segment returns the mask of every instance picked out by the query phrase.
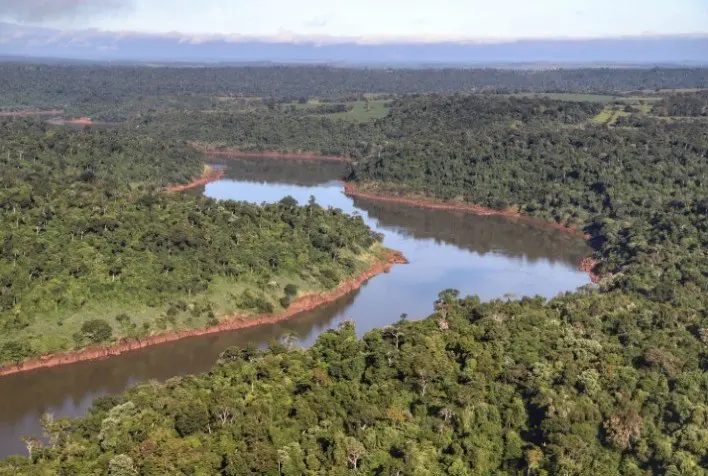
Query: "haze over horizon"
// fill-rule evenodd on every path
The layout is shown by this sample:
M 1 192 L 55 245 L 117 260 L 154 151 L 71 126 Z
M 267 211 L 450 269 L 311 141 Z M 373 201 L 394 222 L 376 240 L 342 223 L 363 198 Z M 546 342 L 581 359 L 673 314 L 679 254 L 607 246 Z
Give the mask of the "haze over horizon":
M 708 2 L 701 0 L 625 0 L 566 1 L 560 0 L 500 0 L 493 2 L 474 0 L 387 0 L 365 0 L 337 5 L 321 0 L 303 0 L 296 3 L 279 0 L 244 1 L 206 0 L 199 2 L 176 0 L 170 3 L 168 15 L 163 0 L 0 0 L 0 54 L 96 59 L 144 59 L 250 61 L 398 61 L 486 62 L 492 59 L 502 62 L 569 61 L 708 62 L 704 47 L 708 47 Z M 356 52 L 341 50 L 338 45 L 357 45 Z M 434 45 L 433 50 L 425 50 L 425 45 Z M 269 49 L 264 43 L 278 44 Z

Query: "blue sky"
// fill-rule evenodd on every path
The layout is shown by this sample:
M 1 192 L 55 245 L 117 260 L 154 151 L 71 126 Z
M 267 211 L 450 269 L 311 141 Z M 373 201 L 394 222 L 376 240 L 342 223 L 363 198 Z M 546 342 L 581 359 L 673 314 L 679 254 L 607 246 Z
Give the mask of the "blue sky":
M 613 36 L 708 33 L 708 0 L 376 0 L 37 0 L 0 0 L 0 20 L 27 25 L 39 25 L 67 29 L 95 28 L 105 30 L 159 33 L 176 32 L 192 35 L 238 35 L 287 39 L 291 37 L 362 37 L 375 42 L 389 39 L 424 40 L 504 40 L 520 38 L 592 38 Z

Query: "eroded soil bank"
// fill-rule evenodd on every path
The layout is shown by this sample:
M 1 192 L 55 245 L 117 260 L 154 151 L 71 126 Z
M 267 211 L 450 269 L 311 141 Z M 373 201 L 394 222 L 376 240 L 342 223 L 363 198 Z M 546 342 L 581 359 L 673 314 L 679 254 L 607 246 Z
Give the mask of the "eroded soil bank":
M 134 350 L 182 339 L 276 323 L 292 318 L 301 313 L 310 311 L 324 304 L 330 303 L 359 288 L 370 279 L 380 274 L 388 272 L 394 264 L 406 264 L 407 260 L 400 252 L 385 249 L 385 256 L 371 265 L 366 271 L 342 283 L 334 290 L 330 292 L 305 295 L 296 299 L 287 310 L 276 314 L 256 316 L 238 315 L 228 316 L 217 325 L 202 329 L 188 329 L 169 332 L 140 339 L 124 339 L 112 345 L 90 347 L 81 350 L 49 354 L 28 360 L 20 364 L 0 366 L 0 376 L 8 375 L 43 368 L 54 367 L 84 361 L 106 358 Z
M 170 192 L 180 192 L 196 188 L 221 179 L 224 177 L 224 170 L 208 169 L 199 177 L 186 184 L 172 186 L 167 189 Z
M 355 183 L 343 181 L 341 183 L 345 189 L 344 193 L 350 196 L 372 199 L 442 210 L 463 211 L 472 213 L 482 216 L 500 216 L 504 217 L 524 220 L 560 230 L 582 237 L 588 241 L 591 237 L 578 229 L 573 227 L 528 216 L 511 209 L 501 210 L 489 208 L 474 204 L 447 202 L 425 197 L 415 197 L 397 196 L 389 194 L 379 193 L 372 193 L 359 190 Z
M 344 193 L 349 196 L 390 202 L 441 210 L 463 211 L 482 216 L 499 216 L 532 222 L 547 227 L 558 229 L 574 235 L 581 236 L 584 240 L 588 240 L 592 237 L 576 228 L 524 215 L 513 210 L 497 210 L 473 204 L 446 202 L 431 198 L 398 196 L 380 193 L 372 193 L 359 190 L 353 182 L 340 181 L 344 188 Z M 586 272 L 594 283 L 600 282 L 601 276 L 594 271 L 599 261 L 591 257 L 585 257 L 578 266 L 579 270 Z

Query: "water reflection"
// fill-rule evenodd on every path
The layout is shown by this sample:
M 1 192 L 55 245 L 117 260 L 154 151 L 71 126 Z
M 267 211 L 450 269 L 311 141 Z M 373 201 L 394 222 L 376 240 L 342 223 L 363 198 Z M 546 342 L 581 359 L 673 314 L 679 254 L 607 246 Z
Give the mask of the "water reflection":
M 302 186 L 314 186 L 345 177 L 349 174 L 350 168 L 349 164 L 335 162 L 304 160 L 285 160 L 269 159 L 261 160 L 235 157 L 230 159 L 213 162 L 212 165 L 224 169 L 226 179 L 273 184 L 290 184 Z
M 433 239 L 437 243 L 447 243 L 484 255 L 490 253 L 513 257 L 523 257 L 533 262 L 540 260 L 565 263 L 569 266 L 576 266 L 588 253 L 588 246 L 576 237 L 562 231 L 550 229 L 528 221 L 497 216 L 476 216 L 463 212 L 443 210 L 431 210 L 410 206 L 355 197 L 353 201 L 355 207 L 364 210 L 382 226 L 391 229 L 395 229 L 398 233 L 418 239 Z

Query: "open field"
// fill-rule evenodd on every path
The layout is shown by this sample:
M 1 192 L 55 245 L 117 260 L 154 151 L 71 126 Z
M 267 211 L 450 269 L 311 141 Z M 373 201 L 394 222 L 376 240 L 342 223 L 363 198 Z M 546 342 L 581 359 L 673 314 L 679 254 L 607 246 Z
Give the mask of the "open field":
M 368 109 L 365 101 L 358 101 L 353 103 L 354 107 L 351 111 L 325 115 L 332 118 L 334 118 L 354 121 L 357 122 L 363 122 L 384 117 L 388 114 L 388 108 L 384 105 L 390 101 L 387 100 L 373 100 L 368 102 Z
M 323 113 L 313 113 L 312 115 L 318 117 L 326 117 L 334 119 L 340 119 L 358 122 L 363 122 L 384 117 L 388 114 L 388 107 L 385 106 L 391 100 L 383 99 L 372 99 L 368 101 L 368 109 L 366 101 L 332 102 L 322 102 L 314 98 L 306 103 L 292 103 L 291 105 L 301 111 L 314 110 L 318 107 L 327 105 L 344 104 L 348 106 L 353 106 L 353 108 L 347 112 L 331 113 L 321 114 Z
M 615 109 L 609 106 L 606 106 L 605 109 L 593 118 L 592 121 L 599 124 L 603 124 L 612 125 L 621 117 L 630 115 L 630 113 L 621 110 Z

